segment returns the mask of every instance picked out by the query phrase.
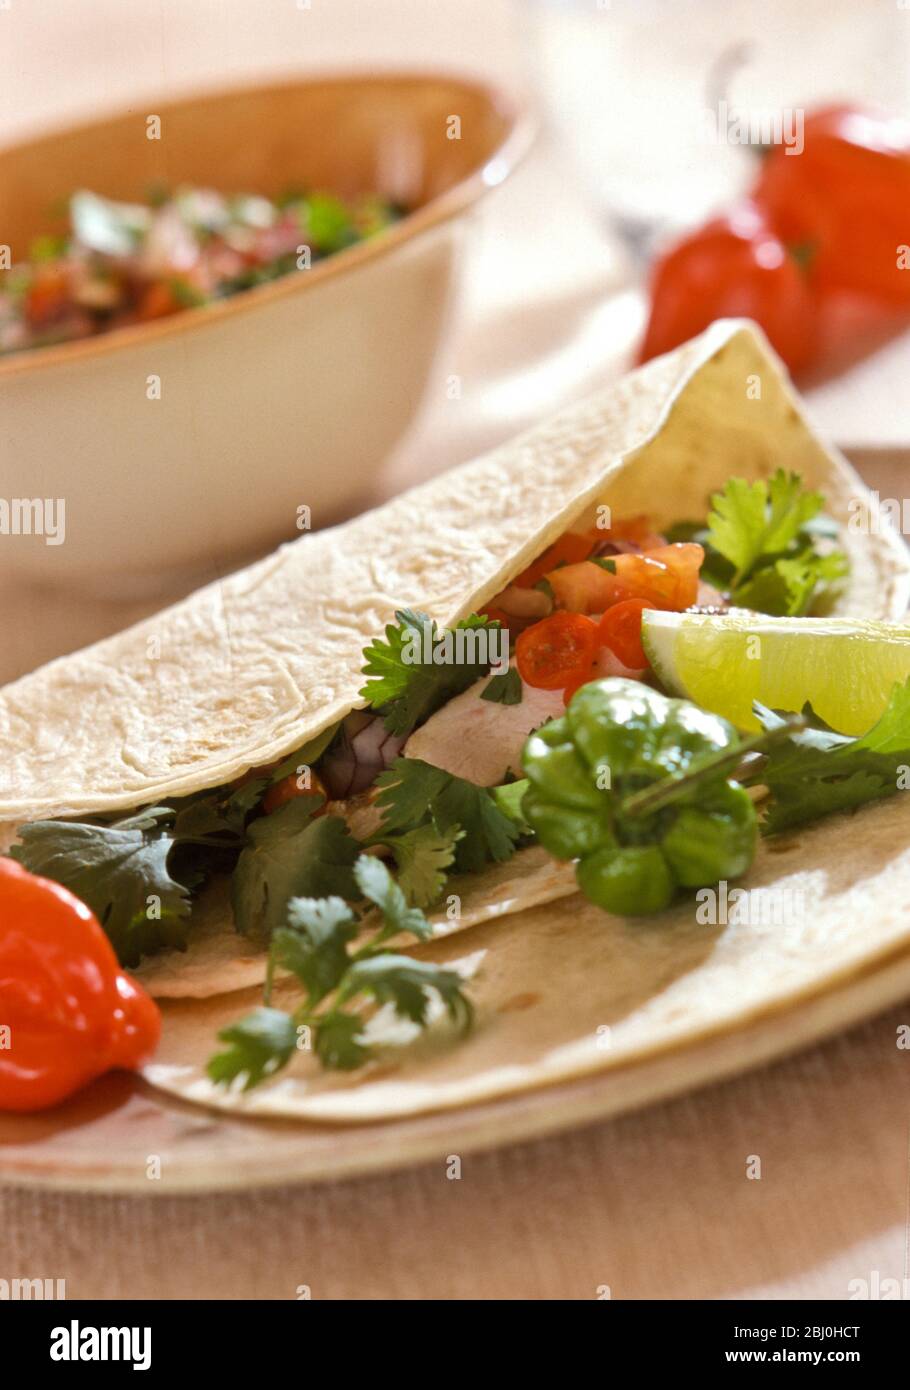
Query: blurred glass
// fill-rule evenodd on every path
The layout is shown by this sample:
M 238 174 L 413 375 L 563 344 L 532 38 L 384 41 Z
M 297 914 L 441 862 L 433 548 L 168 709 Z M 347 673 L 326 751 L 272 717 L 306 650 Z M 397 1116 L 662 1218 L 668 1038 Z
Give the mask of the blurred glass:
M 840 100 L 879 105 L 910 115 L 910 0 L 525 0 L 533 28 L 532 62 L 546 114 L 593 198 L 637 252 L 646 253 L 655 234 L 691 226 L 750 183 L 755 162 L 743 145 L 760 143 L 763 134 L 796 143 L 804 109 Z

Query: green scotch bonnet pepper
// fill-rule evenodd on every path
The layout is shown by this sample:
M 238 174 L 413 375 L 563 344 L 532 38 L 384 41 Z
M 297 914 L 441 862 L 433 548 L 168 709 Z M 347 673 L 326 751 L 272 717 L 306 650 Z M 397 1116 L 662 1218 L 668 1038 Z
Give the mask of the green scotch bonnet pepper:
M 670 904 L 678 890 L 703 887 L 741 876 L 753 861 L 758 823 L 752 801 L 742 787 L 721 772 L 699 781 L 658 810 L 634 816 L 622 814 L 624 800 L 659 780 L 694 769 L 701 761 L 739 744 L 739 734 L 729 722 L 685 700 L 668 698 L 639 682 L 613 678 L 588 683 L 576 692 L 564 715 L 529 735 L 523 754 L 523 766 L 530 785 L 522 801 L 522 813 L 542 844 L 555 858 L 578 860 L 576 874 L 580 890 L 594 903 L 615 914 L 640 915 L 661 911 Z

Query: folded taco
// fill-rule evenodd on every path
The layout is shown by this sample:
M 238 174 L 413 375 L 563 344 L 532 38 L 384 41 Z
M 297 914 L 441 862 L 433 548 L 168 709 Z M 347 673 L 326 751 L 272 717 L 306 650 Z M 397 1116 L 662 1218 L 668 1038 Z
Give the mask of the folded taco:
M 750 327 L 727 323 L 502 448 L 345 525 L 304 538 L 126 632 L 43 668 L 0 692 L 0 816 L 9 853 L 28 869 L 70 887 L 96 914 L 124 963 L 165 1003 L 161 1046 L 145 1073 L 154 1084 L 195 1100 L 257 1112 L 350 1121 L 454 1105 L 611 1066 L 780 1006 L 910 941 L 910 921 L 890 886 L 910 860 L 900 769 L 910 762 L 910 633 L 901 623 L 910 597 L 910 562 L 901 540 L 851 469 L 813 434 L 769 349 Z

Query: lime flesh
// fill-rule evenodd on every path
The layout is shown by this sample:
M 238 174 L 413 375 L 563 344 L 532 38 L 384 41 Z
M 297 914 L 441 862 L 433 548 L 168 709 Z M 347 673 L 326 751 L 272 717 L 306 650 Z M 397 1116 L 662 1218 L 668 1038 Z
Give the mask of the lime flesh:
M 660 682 L 670 691 L 728 719 L 741 729 L 755 730 L 760 727 L 752 711 L 753 699 L 774 709 L 799 711 L 808 700 L 816 714 L 840 733 L 864 734 L 883 713 L 895 683 L 910 678 L 910 625 L 851 618 L 774 618 L 741 610 L 719 615 L 644 611 L 641 641 Z

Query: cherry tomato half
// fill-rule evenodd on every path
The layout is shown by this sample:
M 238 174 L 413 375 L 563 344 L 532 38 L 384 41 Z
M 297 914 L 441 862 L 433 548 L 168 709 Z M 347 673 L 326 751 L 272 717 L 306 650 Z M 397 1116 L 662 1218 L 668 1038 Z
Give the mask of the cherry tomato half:
M 652 272 L 650 316 L 639 359 L 641 363 L 677 347 L 723 317 L 747 317 L 758 323 L 789 368 L 795 372 L 809 365 L 816 353 L 816 304 L 803 270 L 755 203 L 746 203 L 711 221 L 678 241 L 656 264 Z
M 617 603 L 604 614 L 598 626 L 598 637 L 600 642 L 611 650 L 627 668 L 646 669 L 649 663 L 643 648 L 641 638 L 642 612 L 646 609 L 653 609 L 655 605 L 645 600 L 634 598 Z
M 558 612 L 529 627 L 517 637 L 515 649 L 516 664 L 522 680 L 531 687 L 549 690 L 561 690 L 577 676 L 589 670 L 595 657 L 597 644 L 597 626 L 592 619 L 578 613 Z

